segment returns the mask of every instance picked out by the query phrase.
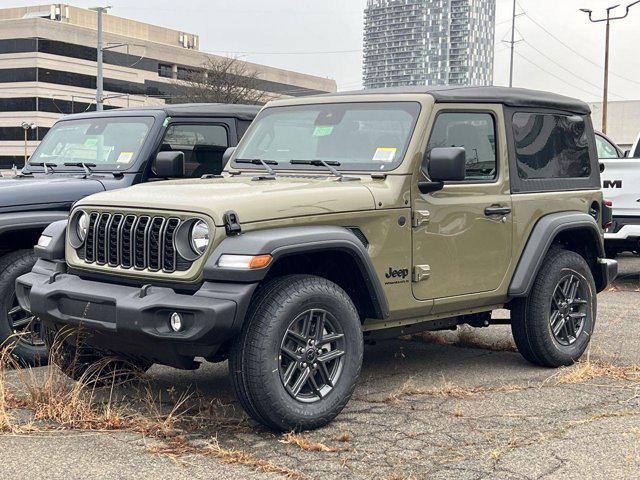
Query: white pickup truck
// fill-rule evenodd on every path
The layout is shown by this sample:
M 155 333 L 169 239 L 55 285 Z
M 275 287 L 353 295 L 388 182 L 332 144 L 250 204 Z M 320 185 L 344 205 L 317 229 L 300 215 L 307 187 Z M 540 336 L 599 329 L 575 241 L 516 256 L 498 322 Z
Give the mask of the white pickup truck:
M 611 139 L 600 133 L 596 133 L 596 143 L 602 171 L 601 175 L 604 197 L 613 203 L 613 223 L 605 232 L 605 246 L 608 256 L 612 258 L 619 253 L 626 251 L 640 254 L 640 135 L 630 151 L 625 154 Z

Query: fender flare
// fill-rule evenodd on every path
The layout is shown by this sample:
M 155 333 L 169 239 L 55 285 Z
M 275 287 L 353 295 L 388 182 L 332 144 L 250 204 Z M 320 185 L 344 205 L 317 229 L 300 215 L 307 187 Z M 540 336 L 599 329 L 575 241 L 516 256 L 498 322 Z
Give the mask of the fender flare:
M 253 231 L 225 238 L 214 250 L 205 263 L 203 277 L 208 281 L 243 282 L 241 283 L 259 282 L 264 279 L 270 269 L 279 259 L 296 254 L 326 251 L 339 251 L 347 253 L 356 261 L 378 318 L 388 317 L 389 309 L 387 299 L 366 247 L 351 230 L 343 227 L 327 226 L 310 226 L 308 227 L 285 227 Z M 271 254 L 273 259 L 269 266 L 261 269 L 249 270 L 222 268 L 218 266 L 218 260 L 222 254 L 254 255 Z
M 8 232 L 15 230 L 24 230 L 34 228 L 45 228 L 50 224 L 57 221 L 67 219 L 69 214 L 69 211 L 28 211 L 24 212 L 13 212 L 0 214 L 0 236 Z
M 599 258 L 605 258 L 603 236 L 596 220 L 589 215 L 589 213 L 575 212 L 561 212 L 547 215 L 538 220 L 531 232 L 511 280 L 508 291 L 509 297 L 526 297 L 530 291 L 536 276 L 553 241 L 558 234 L 565 231 L 580 229 L 587 229 L 591 234 L 596 247 Z

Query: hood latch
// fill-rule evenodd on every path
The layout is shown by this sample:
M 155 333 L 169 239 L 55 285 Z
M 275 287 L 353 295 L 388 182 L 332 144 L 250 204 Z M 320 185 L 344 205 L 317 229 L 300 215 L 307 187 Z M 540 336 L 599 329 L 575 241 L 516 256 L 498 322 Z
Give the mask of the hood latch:
M 236 212 L 231 210 L 224 213 L 223 217 L 223 221 L 225 228 L 227 236 L 236 235 L 241 234 L 241 227 L 240 223 L 239 218 Z

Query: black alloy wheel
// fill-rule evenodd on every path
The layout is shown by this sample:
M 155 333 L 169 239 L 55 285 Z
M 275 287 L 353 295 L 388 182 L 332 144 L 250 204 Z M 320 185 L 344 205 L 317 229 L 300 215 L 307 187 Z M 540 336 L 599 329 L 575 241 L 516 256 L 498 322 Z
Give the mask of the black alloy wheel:
M 304 312 L 294 319 L 287 329 L 281 343 L 279 369 L 281 380 L 287 392 L 295 399 L 301 402 L 315 402 L 320 400 L 332 391 L 340 376 L 343 369 L 345 350 L 344 334 L 340 330 L 339 323 L 332 314 L 322 309 L 311 309 Z
M 583 299 L 587 296 L 586 287 L 577 275 L 569 274 L 560 279 L 555 288 L 551 304 L 550 321 L 551 330 L 556 341 L 562 345 L 567 346 L 574 344 L 581 334 L 584 327 L 588 311 L 587 301 Z

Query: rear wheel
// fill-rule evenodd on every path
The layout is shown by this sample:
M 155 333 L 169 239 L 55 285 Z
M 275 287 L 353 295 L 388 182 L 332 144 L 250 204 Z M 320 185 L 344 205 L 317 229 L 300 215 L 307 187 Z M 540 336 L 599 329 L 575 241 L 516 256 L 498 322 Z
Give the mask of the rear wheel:
M 39 320 L 21 307 L 18 302 L 15 289 L 15 282 L 18 277 L 31 271 L 37 259 L 32 249 L 25 249 L 10 253 L 0 259 L 0 345 L 12 347 L 12 352 L 21 364 L 29 366 L 45 365 L 48 357 L 46 346 L 41 336 Z
M 76 381 L 80 381 L 88 385 L 101 386 L 128 381 L 140 375 L 150 368 L 153 364 L 142 359 L 117 357 L 95 349 L 84 344 L 83 333 L 75 328 L 64 328 L 57 330 L 43 323 L 42 328 L 43 338 L 49 348 L 51 362 L 57 366 L 68 376 Z
M 229 365 L 231 381 L 239 401 L 250 416 L 267 427 L 277 430 L 301 430 L 317 428 L 327 424 L 339 414 L 349 400 L 360 372 L 363 352 L 363 341 L 359 316 L 349 296 L 337 285 L 323 278 L 305 275 L 293 275 L 277 279 L 265 286 L 254 301 L 243 331 L 230 353 Z
M 513 337 L 520 353 L 529 361 L 538 365 L 549 367 L 555 367 L 572 364 L 579 359 L 588 346 L 595 325 L 597 306 L 595 283 L 590 268 L 583 257 L 574 252 L 554 247 L 549 251 L 536 278 L 529 297 L 517 302 L 512 310 L 511 321 Z

